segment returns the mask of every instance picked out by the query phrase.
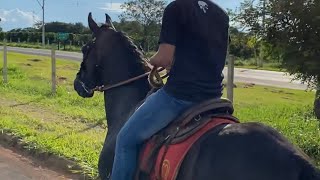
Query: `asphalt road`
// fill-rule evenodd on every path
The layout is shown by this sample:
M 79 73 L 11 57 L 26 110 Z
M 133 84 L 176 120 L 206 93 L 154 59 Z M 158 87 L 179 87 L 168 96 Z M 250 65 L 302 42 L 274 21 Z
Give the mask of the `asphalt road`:
M 292 77 L 289 76 L 282 72 L 278 72 L 259 70 L 255 70 L 236 68 L 235 71 L 235 82 L 251 83 L 259 85 L 287 88 L 294 89 L 299 89 L 304 90 L 308 87 L 307 86 L 300 83 L 301 82 L 295 81 L 291 82 Z M 8 47 L 8 50 L 11 51 L 19 53 L 36 55 L 45 56 L 51 56 L 51 51 L 49 50 L 32 49 L 26 48 Z M 82 54 L 80 53 L 72 52 L 56 51 L 56 56 L 57 58 L 68 59 L 77 61 L 81 61 L 82 59 Z M 226 73 L 227 69 L 224 70 L 225 77 L 227 77 Z M 0 50 L 4 49 L 2 48 L 4 47 L 0 46 Z
M 12 47 L 8 47 L 8 51 L 10 51 L 25 54 L 37 55 L 44 56 L 51 56 L 51 50 L 40 49 L 24 48 Z M 59 58 L 64 59 L 68 59 L 77 61 L 81 61 L 82 59 L 82 54 L 80 53 L 74 52 L 56 51 L 56 57 Z M 0 46 L 0 51 L 4 50 L 3 49 L 3 46 Z

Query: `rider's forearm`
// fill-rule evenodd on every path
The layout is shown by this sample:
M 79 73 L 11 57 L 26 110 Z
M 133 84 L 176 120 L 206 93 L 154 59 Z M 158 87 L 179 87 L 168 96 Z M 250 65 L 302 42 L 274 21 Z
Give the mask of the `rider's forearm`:
M 150 60 L 150 64 L 154 66 L 159 67 L 169 68 L 171 65 L 171 61 L 167 59 L 165 58 L 167 57 L 160 56 L 162 55 L 158 53 L 154 55 Z
M 158 52 L 150 59 L 150 63 L 154 66 L 162 67 L 167 68 L 169 68 L 171 65 L 174 57 L 175 47 L 175 46 L 168 44 L 160 44 Z

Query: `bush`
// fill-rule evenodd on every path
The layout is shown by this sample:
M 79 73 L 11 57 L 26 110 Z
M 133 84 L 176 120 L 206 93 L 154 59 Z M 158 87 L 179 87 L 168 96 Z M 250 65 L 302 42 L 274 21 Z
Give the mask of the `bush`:
M 240 60 L 236 60 L 234 64 L 236 66 L 244 66 L 246 64 L 244 62 Z

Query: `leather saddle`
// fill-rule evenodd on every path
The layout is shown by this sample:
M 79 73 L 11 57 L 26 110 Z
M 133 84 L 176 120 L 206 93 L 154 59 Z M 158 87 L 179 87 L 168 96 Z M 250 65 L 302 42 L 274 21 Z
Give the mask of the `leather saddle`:
M 152 144 L 152 147 L 148 154 L 141 154 L 141 156 L 147 156 L 142 158 L 143 160 L 138 167 L 137 176 L 138 178 L 140 173 L 146 174 L 150 174 L 152 171 L 156 162 L 157 156 L 161 147 L 166 146 L 173 144 L 177 144 L 182 142 L 186 139 L 191 136 L 200 129 L 215 118 L 223 118 L 231 120 L 238 123 L 238 119 L 232 116 L 234 110 L 232 102 L 226 99 L 211 99 L 197 104 L 192 107 L 188 109 L 169 125 L 165 128 L 153 136 L 148 142 L 149 145 Z M 145 149 L 146 145 L 143 149 Z

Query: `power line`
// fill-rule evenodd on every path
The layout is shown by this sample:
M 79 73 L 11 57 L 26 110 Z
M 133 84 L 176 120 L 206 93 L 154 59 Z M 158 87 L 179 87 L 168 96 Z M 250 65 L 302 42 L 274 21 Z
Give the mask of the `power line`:
M 40 4 L 39 0 L 37 0 L 38 4 L 42 7 L 41 2 Z

